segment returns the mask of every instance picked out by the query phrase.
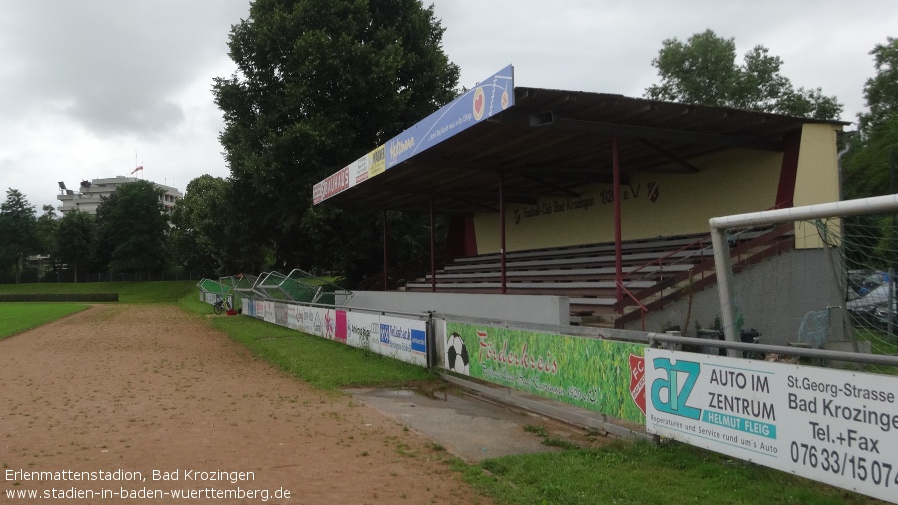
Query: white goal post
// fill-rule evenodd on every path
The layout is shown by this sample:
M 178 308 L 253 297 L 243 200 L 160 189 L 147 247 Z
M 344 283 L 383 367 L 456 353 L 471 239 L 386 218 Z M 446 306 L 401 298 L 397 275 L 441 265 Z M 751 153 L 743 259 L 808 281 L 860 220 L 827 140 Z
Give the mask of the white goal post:
M 893 212 L 898 212 L 898 194 L 859 199 L 750 213 L 711 218 L 709 222 L 711 231 L 716 271 L 718 281 L 722 327 L 726 341 L 736 342 L 740 340 L 737 330 L 736 319 L 736 307 L 734 299 L 734 279 L 727 235 L 727 230 L 733 228 L 756 226 L 767 226 L 832 217 L 844 217 Z M 728 352 L 731 357 L 741 356 L 741 351 L 731 349 Z

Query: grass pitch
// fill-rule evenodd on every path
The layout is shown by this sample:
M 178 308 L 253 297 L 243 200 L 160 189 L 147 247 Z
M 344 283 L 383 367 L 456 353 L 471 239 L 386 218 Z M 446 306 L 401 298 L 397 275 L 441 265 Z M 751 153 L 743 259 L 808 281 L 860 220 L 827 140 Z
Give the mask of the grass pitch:
M 154 281 L 152 282 L 108 282 L 86 283 L 52 283 L 10 284 L 0 285 L 0 293 L 30 294 L 35 293 L 69 294 L 74 293 L 119 293 L 119 303 L 174 303 L 189 294 L 198 299 L 197 281 Z
M 29 303 L 8 303 L 0 304 L 0 339 L 22 332 L 86 309 L 88 306 L 84 304 L 56 303 Z

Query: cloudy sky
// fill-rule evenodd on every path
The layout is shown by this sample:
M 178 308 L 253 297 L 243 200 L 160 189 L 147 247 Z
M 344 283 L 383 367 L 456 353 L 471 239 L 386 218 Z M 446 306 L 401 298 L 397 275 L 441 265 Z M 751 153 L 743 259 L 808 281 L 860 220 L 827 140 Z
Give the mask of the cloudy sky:
M 210 92 L 214 76 L 229 76 L 234 70 L 226 45 L 230 27 L 248 15 L 249 0 L 1 0 L 0 21 L 0 189 L 18 188 L 39 211 L 44 204 L 57 205 L 58 180 L 76 189 L 80 180 L 129 174 L 136 165 L 143 165 L 145 178 L 184 189 L 188 181 L 205 173 L 223 177 L 228 174 L 217 138 L 223 124 Z M 665 38 L 685 38 L 709 28 L 724 37 L 734 37 L 740 56 L 759 43 L 784 60 L 781 71 L 797 87 L 821 87 L 826 95 L 836 95 L 846 107 L 842 119 L 851 122 L 864 107 L 863 83 L 874 71 L 869 51 L 888 36 L 898 36 L 898 13 L 893 0 L 831 1 L 792 1 L 648 0 L 626 2 L 598 0 L 434 0 L 435 12 L 445 28 L 444 51 L 461 69 L 460 84 L 469 87 L 508 64 L 515 65 L 515 81 L 520 86 L 579 90 L 641 96 L 645 88 L 658 80 L 651 63 Z

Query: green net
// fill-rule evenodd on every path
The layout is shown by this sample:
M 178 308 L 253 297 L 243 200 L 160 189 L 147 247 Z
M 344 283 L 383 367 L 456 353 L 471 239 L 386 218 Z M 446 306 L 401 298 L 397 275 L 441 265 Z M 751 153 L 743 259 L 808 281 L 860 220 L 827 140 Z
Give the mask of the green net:
M 275 271 L 261 274 L 250 288 L 240 283 L 249 281 L 234 280 L 235 290 L 248 296 L 255 295 L 270 299 L 332 305 L 342 305 L 348 301 L 352 293 L 342 288 L 330 280 L 318 277 L 298 269 L 295 269 L 286 275 Z
M 267 298 L 277 300 L 288 300 L 292 299 L 288 293 L 281 289 L 281 283 L 287 278 L 285 275 L 275 271 L 261 275 L 255 285 L 254 290 L 262 294 Z
M 304 296 L 312 296 L 311 300 L 302 300 L 314 303 L 332 305 L 341 305 L 346 303 L 351 295 L 351 293 L 336 284 L 331 280 L 318 277 L 299 269 L 295 269 L 287 276 L 287 280 L 292 289 L 297 289 L 298 286 L 302 286 L 301 291 Z
M 215 280 L 205 278 L 200 280 L 197 284 L 201 291 L 210 293 L 227 294 L 231 293 L 232 287 Z

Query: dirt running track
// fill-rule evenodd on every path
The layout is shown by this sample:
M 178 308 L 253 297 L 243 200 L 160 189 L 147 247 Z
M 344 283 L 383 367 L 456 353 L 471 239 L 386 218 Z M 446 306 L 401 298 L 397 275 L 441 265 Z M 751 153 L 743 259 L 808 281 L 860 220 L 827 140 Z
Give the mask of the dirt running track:
M 474 493 L 444 462 L 449 456 L 420 435 L 343 394 L 320 392 L 255 358 L 241 346 L 208 327 L 201 317 L 168 306 L 104 305 L 0 342 L 0 503 L 191 503 L 195 504 L 262 503 L 267 491 L 268 503 L 323 504 L 487 504 L 491 501 Z M 58 472 L 55 478 L 94 478 L 98 480 L 28 480 L 21 472 Z M 126 480 L 99 480 L 114 471 L 139 472 Z M 38 499 L 8 498 L 9 491 L 37 491 Z M 121 498 L 121 491 L 156 494 L 154 499 Z M 174 498 L 171 492 L 194 491 L 191 499 Z M 154 470 L 179 480 L 153 480 Z M 290 499 L 274 498 L 277 490 L 289 491 Z M 201 480 L 205 476 L 222 477 L 226 480 Z

